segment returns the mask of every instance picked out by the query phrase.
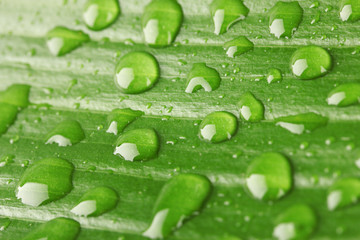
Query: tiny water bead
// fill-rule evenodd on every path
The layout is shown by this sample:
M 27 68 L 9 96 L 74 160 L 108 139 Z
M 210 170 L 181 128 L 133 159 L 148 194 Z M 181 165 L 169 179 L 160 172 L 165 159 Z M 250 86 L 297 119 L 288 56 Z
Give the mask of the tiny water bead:
M 328 94 L 327 103 L 330 105 L 335 105 L 340 107 L 344 107 L 360 103 L 360 84 L 358 83 L 346 83 L 340 85 L 334 89 Z
M 285 157 L 279 153 L 273 152 L 268 152 L 262 154 L 254 159 L 248 167 L 246 174 L 246 186 L 252 196 L 257 199 L 261 200 L 270 201 L 279 199 L 285 195 L 289 192 L 292 186 L 293 179 L 292 178 L 292 173 L 290 164 L 286 157 Z
M 356 21 L 360 19 L 360 1 L 358 0 L 342 0 L 340 6 L 340 17 L 342 21 Z
M 200 138 L 206 141 L 213 143 L 219 143 L 232 138 L 236 132 L 238 125 L 237 118 L 231 113 L 223 111 L 218 111 L 220 112 L 215 112 L 208 114 L 200 124 L 199 129 L 199 134 Z
M 5 103 L 0 102 L 0 135 L 1 135 L 6 132 L 11 125 L 15 122 L 17 116 L 18 110 L 18 109 L 16 106 Z
M 70 120 L 65 120 L 57 125 L 51 132 L 47 135 L 45 144 L 51 144 L 55 143 L 59 145 L 58 146 L 62 147 L 71 146 L 78 143 L 84 139 L 85 138 L 85 134 L 79 122 L 78 121 L 69 119 Z
M 96 31 L 104 29 L 114 23 L 120 14 L 120 8 L 118 0 L 88 0 L 85 5 L 83 16 L 84 21 L 88 28 Z
M 56 218 L 49 221 L 40 225 L 33 230 L 22 239 L 24 240 L 75 240 L 80 232 L 80 224 L 76 221 L 72 219 L 60 217 L 61 218 Z
M 6 218 L 0 217 L 0 232 L 5 230 L 10 224 L 11 222 L 9 218 Z
M 245 19 L 249 12 L 249 10 L 244 4 L 241 0 L 214 0 L 210 5 L 211 16 L 213 20 L 215 29 L 214 30 L 214 34 L 219 35 L 225 33 L 233 24 L 241 20 Z
M 304 204 L 297 204 L 286 209 L 277 217 L 275 221 L 276 225 L 273 232 L 273 236 L 279 240 L 283 240 L 308 239 L 313 232 L 316 226 L 317 222 L 316 216 L 312 209 L 308 206 Z
M 28 205 L 36 207 L 60 199 L 69 193 L 72 189 L 72 175 L 74 168 L 72 164 L 65 160 L 57 158 L 48 158 L 36 161 L 33 165 L 26 169 L 26 170 L 22 176 L 16 189 L 16 197 L 22 201 L 22 203 Z
M 153 239 L 158 238 L 166 238 L 173 230 L 182 226 L 184 220 L 191 217 L 196 211 L 200 211 L 211 190 L 211 183 L 205 176 L 193 174 L 180 174 L 170 179 L 163 187 L 159 194 L 153 210 L 153 219 L 151 224 L 147 230 L 142 235 Z
M 115 82 L 118 88 L 123 92 L 129 94 L 134 94 L 141 93 L 148 90 L 152 88 L 153 86 L 158 80 L 160 73 L 159 65 L 155 57 L 148 53 L 144 52 L 132 52 L 125 55 L 118 63 L 116 67 L 115 76 Z
M 308 80 L 317 78 L 325 75 L 331 70 L 332 66 L 332 58 L 328 51 L 320 47 L 316 46 L 307 46 L 299 48 L 295 51 L 291 58 L 291 66 L 293 74 L 300 79 L 304 80 Z
M 152 47 L 164 47 L 170 45 L 175 39 L 179 31 L 183 21 L 183 12 L 181 7 L 176 0 L 152 0 L 145 8 L 142 18 L 142 26 L 145 43 Z
M 267 82 L 270 84 L 276 82 L 278 83 L 282 81 L 282 74 L 280 70 L 275 68 L 270 68 L 272 69 L 269 69 L 267 76 Z
M 187 86 L 185 90 L 186 93 L 193 93 L 198 91 L 203 88 L 205 92 L 210 92 L 217 89 L 220 85 L 221 79 L 219 73 L 214 69 L 209 67 L 204 63 L 195 63 L 192 68 L 188 75 L 187 82 Z
M 275 121 L 277 126 L 279 126 L 289 131 L 294 134 L 302 134 L 306 132 L 307 133 L 311 132 L 318 128 L 326 126 L 328 122 L 328 118 L 316 113 L 310 112 L 309 113 L 305 113 L 276 118 Z
M 349 206 L 354 204 L 358 202 L 360 195 L 360 180 L 356 178 L 345 178 L 337 181 L 331 186 L 328 192 L 327 199 L 327 206 L 330 211 Z
M 301 22 L 303 17 L 303 10 L 297 1 L 290 2 L 286 2 L 278 1 L 275 5 L 269 12 L 269 23 L 270 33 L 274 35 L 278 38 L 283 37 L 290 38 L 296 30 Z
M 157 156 L 159 149 L 159 139 L 157 133 L 152 129 L 134 129 L 136 130 L 131 130 L 124 133 L 120 135 L 116 142 L 116 146 L 114 154 L 119 156 L 127 161 L 136 161 L 153 159 Z
M 77 204 L 71 211 L 73 213 L 77 215 L 86 217 L 91 216 L 98 216 L 115 208 L 117 204 L 118 200 L 118 196 L 116 192 L 112 189 L 108 187 L 99 187 L 92 189 L 87 192 L 82 196 Z
M 127 109 L 115 109 L 109 114 L 107 118 L 108 126 L 109 126 L 106 132 L 111 133 L 115 135 L 122 132 L 125 128 L 127 126 L 145 113 L 141 112 L 143 111 L 136 111 L 129 108 L 125 108 Z
M 0 103 L 7 103 L 16 106 L 20 108 L 24 108 L 28 106 L 29 104 L 29 98 L 30 88 L 32 88 L 28 85 L 22 84 L 13 84 L 4 91 L 0 92 Z
M 72 51 L 80 46 L 84 43 L 90 41 L 90 37 L 88 35 L 81 31 L 72 30 L 65 27 L 59 26 L 57 26 L 49 31 L 46 36 L 47 40 L 47 45 L 51 53 L 56 56 L 62 56 Z
M 244 36 L 241 36 L 237 38 L 227 42 L 224 44 L 224 48 L 228 57 L 233 58 L 236 56 L 239 56 L 254 49 L 254 44 L 248 38 Z
M 255 98 L 255 97 L 252 93 L 248 92 L 246 92 L 241 96 L 239 101 L 238 104 L 239 109 L 240 107 L 240 112 L 241 116 L 245 121 L 254 122 L 260 121 L 264 119 L 264 106 L 261 101 Z

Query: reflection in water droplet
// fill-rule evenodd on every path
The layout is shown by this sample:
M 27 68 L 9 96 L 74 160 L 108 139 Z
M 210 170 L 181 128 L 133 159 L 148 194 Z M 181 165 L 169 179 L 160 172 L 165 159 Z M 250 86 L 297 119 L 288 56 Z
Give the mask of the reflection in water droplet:
M 47 135 L 45 144 L 51 144 L 56 143 L 57 145 L 61 147 L 70 146 L 74 144 L 78 143 L 84 139 L 85 135 L 83 130 L 81 126 L 77 121 L 73 120 L 65 120 L 57 125 L 51 132 Z
M 329 105 L 335 105 L 340 107 L 351 106 L 349 105 L 359 104 L 360 102 L 360 84 L 358 83 L 346 83 L 340 85 L 331 91 L 328 95 L 327 101 Z
M 302 134 L 306 132 L 311 132 L 318 128 L 326 126 L 327 122 L 328 122 L 328 118 L 318 114 L 310 112 L 311 113 L 306 113 L 281 117 L 275 119 L 276 125 L 277 125 L 289 131 L 294 134 Z
M 360 2 L 357 0 L 342 0 L 340 4 L 340 14 L 339 14 L 342 21 L 356 21 L 360 19 Z
M 49 185 L 39 183 L 27 182 L 22 187 L 18 187 L 16 196 L 17 198 L 22 200 L 22 203 L 27 205 L 34 206 L 38 206 L 45 201 L 49 199 L 48 186 Z
M 262 103 L 263 102 L 258 101 L 252 93 L 248 92 L 245 92 L 240 98 L 238 105 L 242 118 L 246 121 L 254 122 L 263 120 L 264 118 L 264 107 Z
M 207 92 L 210 92 L 217 89 L 220 85 L 220 83 L 221 79 L 219 74 L 215 69 L 208 67 L 207 67 L 205 63 L 198 63 L 194 64 L 188 76 L 187 81 L 187 86 L 185 92 L 188 93 L 193 93 L 202 89 Z
M 356 178 L 344 178 L 339 180 L 332 185 L 328 191 L 327 202 L 327 206 L 330 211 L 349 206 L 358 202 L 360 195 L 360 180 Z
M 144 114 L 142 111 L 136 111 L 129 108 L 125 108 L 127 109 L 114 109 L 108 116 L 107 121 L 109 125 L 109 126 L 106 132 L 108 133 L 112 133 L 115 135 L 122 132 L 125 128 L 127 126 L 132 122 L 136 120 L 136 119 Z
M 269 69 L 269 71 L 267 75 L 267 82 L 270 84 L 274 82 L 281 82 L 282 80 L 282 74 L 280 70 L 275 68 L 271 68 L 273 69 Z
M 118 17 L 120 13 L 120 8 L 118 0 L 88 0 L 85 5 L 83 16 L 84 21 L 88 28 L 95 31 L 104 29 L 113 23 Z
M 254 46 L 254 44 L 247 38 L 243 36 L 241 36 L 237 38 L 227 42 L 224 45 L 225 50 L 227 51 L 226 53 L 228 57 L 234 58 L 235 56 L 239 56 L 249 51 L 253 50 Z

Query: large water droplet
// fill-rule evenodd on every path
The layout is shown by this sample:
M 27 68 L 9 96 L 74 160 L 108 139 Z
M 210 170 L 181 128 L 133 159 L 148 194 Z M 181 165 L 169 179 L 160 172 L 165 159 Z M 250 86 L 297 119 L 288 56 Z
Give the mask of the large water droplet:
M 340 85 L 331 91 L 328 95 L 327 101 L 329 105 L 335 105 L 341 107 L 343 107 L 360 103 L 360 84 L 358 83 L 346 83 Z
M 93 189 L 92 189 L 85 193 L 80 199 L 75 207 L 70 211 L 73 213 L 80 216 L 98 216 L 102 214 L 111 210 L 116 207 L 118 200 L 118 196 L 116 192 L 112 189 L 107 187 L 98 187 Z
M 120 13 L 120 8 L 118 0 L 88 0 L 85 5 L 83 16 L 84 21 L 88 28 L 96 31 L 101 30 L 107 27 L 113 23 L 118 17 Z
M 303 17 L 303 10 L 297 1 L 290 2 L 286 2 L 278 1 L 275 5 L 269 12 L 269 24 L 270 32 L 278 38 L 283 37 L 291 37 L 298 27 Z
M 65 120 L 59 124 L 47 135 L 46 140 L 46 144 L 51 144 L 55 143 L 59 146 L 61 147 L 70 146 L 80 142 L 81 141 L 85 138 L 85 135 L 80 123 L 74 120 Z
M 228 112 L 222 111 L 218 111 L 220 112 L 215 112 L 211 113 L 205 117 L 203 121 L 201 122 L 200 127 L 199 135 L 201 139 L 214 143 L 222 142 L 231 138 L 236 132 L 238 124 L 237 119 L 234 115 Z
M 22 176 L 16 189 L 16 197 L 21 200 L 24 204 L 32 206 L 37 206 L 45 204 L 61 198 L 68 194 L 72 189 L 72 173 L 74 169 L 73 165 L 66 160 L 55 158 L 47 158 L 45 159 L 39 160 L 26 170 Z
M 47 40 L 47 45 L 51 53 L 56 56 L 61 56 L 66 54 L 72 51 L 80 46 L 84 43 L 89 41 L 90 39 L 88 35 L 81 31 L 77 31 L 66 28 L 65 27 L 57 26 L 49 31 L 46 36 Z
M 289 131 L 294 134 L 302 134 L 306 132 L 311 132 L 318 128 L 325 126 L 326 126 L 327 122 L 328 122 L 328 118 L 318 114 L 311 112 L 309 113 L 304 113 L 296 115 L 292 115 L 283 117 L 280 117 L 275 119 L 276 125 L 281 127 Z
M 1 135 L 7 131 L 9 127 L 13 124 L 16 119 L 18 111 L 18 109 L 16 106 L 5 103 L 0 102 L 0 135 Z
M 278 153 L 272 152 L 267 152 L 269 153 L 264 153 L 254 159 L 248 167 L 246 175 L 246 185 L 248 190 L 251 195 L 257 199 L 269 201 L 278 199 L 282 197 L 287 194 L 290 190 L 292 186 L 292 176 L 291 167 L 288 160 L 282 155 Z
M 6 218 L 0 217 L 0 232 L 5 230 L 10 224 L 11 222 L 9 218 Z
M 327 206 L 330 211 L 331 211 L 348 206 L 349 206 L 358 202 L 360 195 L 360 180 L 355 178 L 345 178 L 339 180 L 333 184 L 330 188 L 328 192 L 327 199 Z
M 115 78 L 115 82 L 117 86 L 122 92 L 130 94 L 134 94 L 143 92 L 148 90 L 152 88 L 154 84 L 158 81 L 160 71 L 159 66 L 157 61 L 151 54 L 144 52 L 131 52 L 124 56 L 118 63 L 116 67 Z
M 340 17 L 342 21 L 356 21 L 360 19 L 360 1 L 358 0 L 342 0 L 340 6 Z
M 109 114 L 107 119 L 109 127 L 108 128 L 106 132 L 108 133 L 112 133 L 115 135 L 122 132 L 125 128 L 127 126 L 132 122 L 136 120 L 136 119 L 144 114 L 142 111 L 136 111 L 129 108 L 125 108 L 127 109 L 115 109 Z
M 239 101 L 238 106 L 240 109 L 240 113 L 242 117 L 245 121 L 255 122 L 260 121 L 264 119 L 264 105 L 257 99 L 255 97 L 252 93 L 248 92 L 246 92 L 241 96 Z
M 298 204 L 286 209 L 277 217 L 275 221 L 276 225 L 273 232 L 273 236 L 279 240 L 285 240 L 308 239 L 311 234 L 314 230 L 317 222 L 316 217 L 313 211 L 309 206 L 302 204 Z
M 181 7 L 176 0 L 152 0 L 146 7 L 142 19 L 142 24 L 143 32 L 146 44 L 153 47 L 164 47 L 169 45 L 173 42 L 177 35 L 179 31 L 182 24 L 183 18 L 183 13 Z
M 153 210 L 153 219 L 150 226 L 143 234 L 144 236 L 155 239 L 156 238 L 165 238 L 176 228 L 181 227 L 184 220 L 190 217 L 197 211 L 199 211 L 210 192 L 211 188 L 211 182 L 205 177 L 200 175 L 190 174 L 182 174 L 174 177 L 167 182 L 162 189 L 158 197 Z
M 116 147 L 113 155 L 117 155 L 128 161 L 132 161 L 147 160 L 155 158 L 157 156 L 159 148 L 159 141 L 158 137 L 156 133 L 153 129 L 134 129 L 136 130 L 131 130 L 120 135 L 116 142 Z
M 30 87 L 29 85 L 19 84 L 13 84 L 4 91 L 0 93 L 0 102 L 5 103 L 7 103 L 18 107 L 23 108 L 27 107 L 29 104 L 29 99 Z
M 332 59 L 329 53 L 324 49 L 320 47 L 316 46 L 306 46 L 301 48 L 300 48 L 295 51 L 291 58 L 291 67 L 294 75 L 300 79 L 307 80 L 314 79 L 325 75 L 331 70 L 332 64 Z
M 207 92 L 210 92 L 216 89 L 220 86 L 220 83 L 221 79 L 219 74 L 215 69 L 208 67 L 207 67 L 205 63 L 195 63 L 192 68 L 188 76 L 187 81 L 187 86 L 185 92 L 188 93 L 192 93 L 202 89 Z
M 56 218 L 40 225 L 23 238 L 23 240 L 75 240 L 80 232 L 80 225 L 77 221 L 67 218 Z
M 254 46 L 254 45 L 248 38 L 244 36 L 241 36 L 237 38 L 227 42 L 224 44 L 224 48 L 226 51 L 227 56 L 233 58 L 236 56 L 239 56 L 249 51 L 253 50 Z
M 249 14 L 249 9 L 245 6 L 241 0 L 214 0 L 210 5 L 210 10 L 211 14 L 214 24 L 215 28 L 214 33 L 217 35 L 224 33 L 235 23 L 245 18 Z

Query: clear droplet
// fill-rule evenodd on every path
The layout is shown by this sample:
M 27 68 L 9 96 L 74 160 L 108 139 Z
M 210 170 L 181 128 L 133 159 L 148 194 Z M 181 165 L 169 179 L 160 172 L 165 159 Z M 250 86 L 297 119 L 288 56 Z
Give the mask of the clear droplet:
M 308 133 L 313 131 L 318 128 L 326 126 L 328 121 L 328 118 L 323 116 L 316 113 L 311 112 L 309 113 L 304 113 L 296 115 L 292 115 L 283 117 L 280 117 L 275 119 L 276 125 L 281 127 L 289 131 L 294 134 L 302 134 L 306 132 Z
M 109 114 L 107 120 L 109 128 L 105 131 L 108 133 L 111 133 L 115 135 L 122 132 L 125 128 L 127 126 L 132 122 L 136 120 L 136 119 L 144 114 L 142 111 L 136 111 L 129 108 L 125 108 L 127 109 L 115 109 Z
M 250 194 L 255 198 L 261 200 L 270 201 L 279 199 L 285 195 L 289 192 L 292 186 L 292 174 L 291 167 L 288 160 L 282 155 L 278 153 L 272 152 L 267 152 L 269 153 L 264 153 L 254 159 L 248 167 L 246 175 L 246 186 Z
M 354 204 L 358 202 L 360 195 L 360 180 L 356 178 L 345 178 L 337 181 L 332 185 L 328 191 L 327 200 L 327 206 L 330 211 L 349 206 Z
M 83 18 L 85 23 L 89 29 L 97 31 L 102 30 L 114 23 L 120 14 L 120 8 L 118 0 L 88 0 L 85 5 L 83 13 Z
M 22 176 L 16 189 L 16 197 L 21 200 L 23 204 L 24 204 L 36 207 L 60 199 L 69 193 L 72 189 L 72 175 L 74 168 L 72 164 L 65 160 L 57 158 L 48 158 L 36 161 L 33 165 L 26 169 L 26 170 Z
M 293 74 L 300 79 L 304 80 L 308 80 L 317 78 L 325 75 L 331 70 L 332 66 L 332 58 L 328 52 L 328 51 L 320 47 L 316 46 L 306 46 L 300 48 L 295 51 L 291 58 L 291 66 Z
M 30 87 L 29 85 L 21 84 L 13 84 L 4 91 L 0 92 L 0 103 L 7 103 L 16 106 L 20 108 L 24 108 L 28 106 L 29 104 L 29 99 Z
M 211 182 L 205 177 L 200 175 L 190 174 L 182 174 L 174 177 L 167 182 L 163 187 L 158 197 L 153 210 L 153 219 L 151 224 L 147 230 L 142 235 L 154 239 L 167 237 L 173 230 L 182 227 L 183 221 L 191 217 L 195 212 L 200 210 L 211 190 Z
M 224 44 L 224 48 L 228 57 L 233 58 L 236 56 L 239 56 L 254 49 L 254 45 L 248 38 L 244 36 L 241 36 L 237 38 L 227 42 Z
M 152 88 L 153 86 L 158 80 L 160 72 L 159 66 L 157 61 L 151 54 L 144 52 L 131 52 L 126 55 L 117 63 L 115 75 L 115 82 L 117 86 L 122 92 L 130 94 L 135 94 L 144 92 Z
M 344 107 L 360 103 L 360 84 L 358 83 L 346 83 L 340 85 L 331 91 L 328 95 L 327 101 L 329 105 L 335 105 L 340 107 Z
M 342 21 L 356 21 L 360 19 L 360 2 L 357 0 L 342 0 L 340 6 L 340 17 Z
M 282 74 L 280 70 L 275 68 L 270 68 L 272 69 L 269 69 L 267 76 L 267 82 L 270 84 L 276 82 L 278 83 L 282 81 Z
M 47 135 L 45 144 L 51 144 L 55 143 L 59 145 L 57 146 L 63 147 L 70 146 L 78 143 L 84 139 L 85 138 L 85 134 L 79 122 L 78 122 L 74 120 L 65 120 L 59 124 Z
M 221 79 L 219 73 L 214 69 L 209 67 L 204 63 L 195 63 L 192 68 L 189 74 L 188 75 L 187 82 L 187 86 L 185 90 L 186 93 L 193 93 L 198 91 L 202 89 L 206 92 L 210 92 L 216 90 L 220 85 Z
M 203 121 L 201 122 L 199 130 L 199 134 L 200 138 L 206 141 L 213 143 L 218 143 L 227 140 L 231 139 L 234 135 L 236 133 L 238 124 L 237 119 L 232 113 L 227 112 L 223 111 L 218 111 L 220 112 L 215 112 L 211 113 L 205 117 Z
M 260 121 L 264 119 L 264 106 L 261 101 L 255 98 L 255 97 L 252 93 L 248 92 L 245 92 L 240 98 L 238 105 L 240 112 L 241 117 L 246 121 L 253 122 L 255 122 Z
M 7 132 L 8 128 L 14 123 L 17 117 L 18 109 L 16 106 L 5 103 L 0 102 L 0 135 L 1 135 L 6 132 Z

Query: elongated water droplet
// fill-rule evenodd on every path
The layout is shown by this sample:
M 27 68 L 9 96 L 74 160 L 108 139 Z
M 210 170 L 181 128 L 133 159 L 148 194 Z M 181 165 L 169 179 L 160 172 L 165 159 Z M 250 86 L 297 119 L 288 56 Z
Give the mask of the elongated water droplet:
M 170 45 L 175 39 L 179 31 L 182 24 L 183 18 L 183 12 L 181 7 L 176 0 L 152 0 L 146 7 L 142 19 L 142 26 L 145 42 L 147 45 L 154 47 L 164 47 Z
M 303 17 L 303 10 L 297 1 L 291 2 L 286 2 L 278 1 L 275 5 L 269 12 L 269 24 L 270 32 L 278 38 L 283 37 L 287 37 L 287 38 L 291 37 L 298 27 Z
M 144 114 L 142 111 L 136 111 L 129 108 L 125 108 L 127 109 L 114 109 L 109 115 L 107 119 L 108 123 L 108 128 L 106 132 L 108 133 L 112 133 L 115 135 L 122 132 L 125 128 L 128 125 L 132 122 L 136 120 L 136 119 Z
M 328 192 L 327 199 L 327 206 L 330 211 L 349 206 L 358 202 L 360 195 L 360 180 L 356 178 L 345 178 L 339 180 L 333 184 L 330 188 Z
M 328 95 L 327 101 L 329 105 L 335 105 L 341 107 L 343 107 L 360 103 L 360 84 L 358 83 L 345 83 L 347 84 L 342 84 L 337 87 L 331 91 Z
M 195 63 L 192 68 L 188 76 L 187 81 L 187 86 L 185 90 L 186 93 L 192 93 L 196 92 L 201 89 L 205 89 L 203 91 L 210 92 L 217 89 L 220 85 L 221 79 L 219 74 L 215 69 L 208 67 L 207 67 L 205 63 Z
M 228 112 L 220 111 L 211 113 L 204 118 L 200 125 L 200 129 L 199 134 L 200 138 L 206 141 L 213 143 L 217 143 L 225 141 L 230 139 L 236 133 L 238 124 L 237 119 L 234 115 Z
M 311 112 L 309 113 L 304 113 L 296 115 L 292 115 L 283 117 L 280 117 L 275 119 L 276 125 L 281 127 L 289 131 L 294 134 L 302 134 L 306 132 L 308 133 L 313 131 L 318 128 L 326 126 L 328 121 L 328 118 L 318 114 Z
M 116 67 L 115 80 L 116 85 L 122 92 L 130 94 L 135 94 L 143 92 L 148 90 L 152 88 L 154 84 L 158 81 L 160 71 L 159 66 L 157 61 L 151 54 L 144 52 L 131 52 L 124 56 L 118 63 Z
M 21 200 L 23 204 L 29 205 L 34 207 L 52 202 L 65 196 L 72 190 L 72 173 L 74 169 L 73 165 L 66 160 L 55 158 L 48 158 L 39 160 L 27 169 L 22 176 L 16 189 L 16 197 Z
M 76 221 L 72 219 L 66 218 L 56 218 L 49 221 L 40 225 L 28 234 L 23 240 L 75 240 L 80 232 L 80 224 Z
M 270 84 L 275 82 L 279 82 L 278 83 L 282 81 L 282 74 L 280 70 L 275 68 L 270 68 L 272 69 L 269 69 L 267 76 L 267 82 Z
M 257 99 L 255 97 L 252 93 L 248 92 L 245 92 L 240 98 L 240 99 L 238 103 L 238 107 L 240 108 L 240 113 L 242 117 L 245 121 L 255 122 L 260 121 L 264 119 L 264 105 Z
M 356 21 L 360 19 L 360 1 L 358 0 L 342 0 L 340 6 L 340 17 L 342 21 Z
M 304 80 L 308 80 L 317 78 L 325 75 L 331 70 L 332 64 L 332 59 L 329 53 L 324 49 L 320 47 L 316 46 L 307 46 L 300 48 L 295 51 L 291 58 L 291 65 L 292 71 L 297 78 Z
M 51 144 L 55 143 L 59 145 L 57 146 L 63 147 L 70 146 L 80 142 L 81 141 L 85 138 L 85 135 L 80 123 L 74 120 L 65 120 L 59 124 L 47 135 L 46 140 L 46 144 Z
M 9 218 L 6 218 L 0 217 L 0 232 L 5 230 L 10 224 L 11 222 Z
M 241 0 L 214 0 L 210 5 L 211 16 L 213 20 L 215 29 L 214 32 L 217 35 L 224 33 L 235 23 L 241 20 L 245 19 L 249 12 L 249 10 L 244 4 Z
M 124 133 L 120 135 L 116 142 L 116 147 L 113 155 L 117 155 L 124 159 L 128 161 L 133 161 L 148 160 L 157 157 L 158 152 L 159 148 L 159 140 L 156 132 L 152 129 L 136 129 Z
M 99 187 L 92 189 L 87 192 L 82 196 L 77 204 L 71 211 L 73 213 L 80 216 L 98 216 L 113 209 L 117 204 L 118 200 L 118 196 L 116 192 L 112 189 L 107 187 Z
M 313 211 L 309 206 L 302 204 L 298 204 L 286 209 L 277 217 L 275 221 L 276 225 L 273 232 L 273 236 L 279 240 L 285 240 L 308 239 L 314 230 L 317 222 L 316 217 Z
M 0 101 L 0 135 L 1 135 L 6 132 L 11 125 L 15 122 L 17 116 L 18 110 L 18 109 L 16 106 L 5 103 L 1 103 Z
M 160 193 L 153 209 L 153 219 L 151 224 L 147 230 L 142 235 L 153 239 L 158 238 L 165 238 L 176 228 L 181 227 L 184 220 L 192 216 L 195 212 L 200 210 L 211 190 L 211 182 L 205 177 L 200 175 L 190 174 L 182 174 L 174 177 L 165 184 Z
M 97 31 L 104 29 L 114 23 L 120 14 L 120 8 L 118 0 L 88 0 L 85 5 L 83 13 L 83 18 L 85 23 L 89 29 Z
M 224 44 L 224 48 L 226 51 L 227 56 L 233 58 L 236 56 L 239 56 L 254 49 L 254 45 L 248 38 L 244 36 L 241 36 L 237 38 L 227 42 Z
M 0 102 L 5 103 L 7 103 L 18 107 L 23 108 L 27 107 L 29 104 L 29 99 L 30 87 L 29 85 L 19 84 L 13 84 L 4 91 L 0 93 Z
M 66 54 L 72 51 L 80 46 L 84 43 L 90 41 L 90 39 L 88 35 L 81 31 L 77 31 L 66 28 L 65 27 L 57 26 L 49 31 L 46 36 L 47 40 L 47 45 L 51 53 L 56 56 L 61 56 Z
M 257 199 L 267 201 L 276 200 L 282 197 L 288 193 L 292 186 L 292 176 L 291 167 L 288 160 L 282 155 L 278 153 L 272 152 L 267 152 L 269 153 L 264 153 L 254 159 L 249 166 L 247 170 L 246 177 L 246 185 L 248 190 L 251 195 Z

